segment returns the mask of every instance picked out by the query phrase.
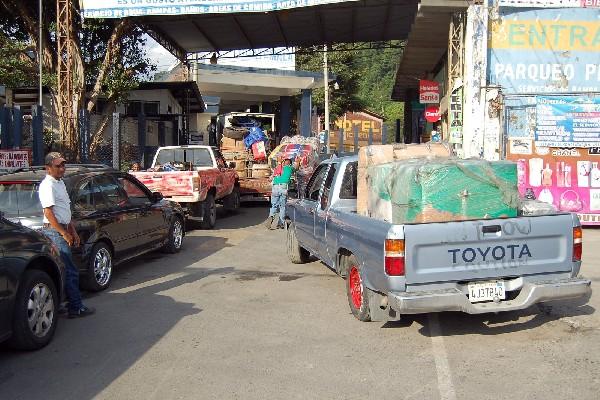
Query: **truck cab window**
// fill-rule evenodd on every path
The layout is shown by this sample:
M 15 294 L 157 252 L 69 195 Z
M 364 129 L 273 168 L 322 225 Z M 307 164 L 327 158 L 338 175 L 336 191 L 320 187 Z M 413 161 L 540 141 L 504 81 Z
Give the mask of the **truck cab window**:
M 342 199 L 357 199 L 357 162 L 355 161 L 347 164 L 344 174 L 341 186 L 339 198 Z
M 326 177 L 322 195 L 321 198 L 321 209 L 325 209 L 328 205 L 331 192 L 332 182 L 333 184 L 333 179 L 337 170 L 337 165 L 332 163 Z
M 307 186 L 306 193 L 306 199 L 314 201 L 318 201 L 319 192 L 325 177 L 325 173 L 327 172 L 329 165 L 325 164 L 324 165 L 320 165 L 313 175 L 311 177 Z

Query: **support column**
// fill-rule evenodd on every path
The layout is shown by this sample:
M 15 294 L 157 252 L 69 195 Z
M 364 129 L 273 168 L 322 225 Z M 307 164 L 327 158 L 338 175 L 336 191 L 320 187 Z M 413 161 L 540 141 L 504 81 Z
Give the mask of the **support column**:
M 261 112 L 264 113 L 272 113 L 273 111 L 273 107 L 271 102 L 262 102 L 261 107 Z
M 3 106 L 0 109 L 0 149 L 8 149 L 8 145 L 10 132 L 10 108 Z
M 401 123 L 400 125 L 401 120 L 400 119 L 396 119 L 395 132 L 395 142 L 400 144 L 402 136 L 401 133 Z M 405 106 L 406 108 L 406 105 Z
M 89 147 L 91 134 L 90 129 L 90 113 L 85 109 L 79 110 L 79 126 L 78 128 L 79 132 L 80 156 L 81 162 L 86 163 L 89 161 Z
M 33 159 L 33 165 L 43 165 L 44 155 L 43 128 L 43 110 L 42 106 L 37 105 L 32 107 L 32 127 Z M 1 122 L 1 116 L 0 119 Z
M 20 108 L 15 107 L 13 110 L 12 127 L 12 138 L 9 138 L 9 146 L 16 148 L 20 148 L 22 144 L 22 137 L 23 121 L 22 112 Z
M 112 151 L 113 155 L 112 160 L 113 168 L 120 170 L 120 113 L 113 113 L 113 117 L 112 140 Z
M 138 144 L 141 166 L 142 164 L 142 168 L 146 168 L 146 162 L 145 158 L 146 148 L 146 117 L 143 113 L 138 115 Z
M 159 123 L 158 121 L 158 145 L 162 147 L 165 146 L 165 139 L 166 141 L 165 134 L 165 123 L 164 121 L 160 121 Z
M 291 99 L 290 96 L 280 96 L 280 123 L 281 125 L 278 130 L 280 134 L 280 137 L 284 136 L 289 135 L 290 131 L 291 123 L 291 116 L 290 103 Z
M 301 136 L 307 137 L 311 137 L 311 123 L 312 101 L 312 89 L 302 89 L 301 106 L 300 130 Z
M 464 158 L 484 158 L 485 110 L 485 94 L 487 63 L 488 11 L 487 7 L 483 5 L 470 5 L 467 12 L 466 32 L 465 37 L 470 39 L 465 41 L 464 89 L 463 144 Z

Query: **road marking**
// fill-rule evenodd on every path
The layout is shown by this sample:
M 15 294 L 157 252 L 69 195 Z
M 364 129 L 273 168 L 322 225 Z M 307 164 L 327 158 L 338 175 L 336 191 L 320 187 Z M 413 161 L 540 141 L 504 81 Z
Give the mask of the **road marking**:
M 438 388 L 441 400 L 456 400 L 456 396 L 453 384 L 446 350 L 440 327 L 437 313 L 428 313 L 430 335 L 432 342 L 432 347 L 436 368 L 438 384 Z

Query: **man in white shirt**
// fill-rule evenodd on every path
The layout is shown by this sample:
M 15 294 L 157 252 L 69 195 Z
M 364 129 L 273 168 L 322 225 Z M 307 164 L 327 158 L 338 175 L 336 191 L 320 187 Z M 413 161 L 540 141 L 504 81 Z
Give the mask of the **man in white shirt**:
M 65 291 L 69 303 L 68 310 L 69 318 L 85 317 L 94 313 L 94 309 L 83 305 L 79 288 L 79 271 L 72 258 L 71 246 L 80 246 L 80 239 L 71 220 L 70 199 L 65 185 L 62 179 L 65 173 L 65 160 L 60 153 L 52 152 L 47 154 L 45 158 L 46 176 L 39 186 L 39 196 L 43 211 L 44 233 L 58 248 L 62 259 L 65 265 Z

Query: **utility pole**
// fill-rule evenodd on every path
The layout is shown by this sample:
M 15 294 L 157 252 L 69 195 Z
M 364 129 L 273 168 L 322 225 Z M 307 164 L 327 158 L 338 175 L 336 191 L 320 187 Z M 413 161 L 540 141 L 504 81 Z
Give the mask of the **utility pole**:
M 329 107 L 329 102 L 328 69 L 327 46 L 325 43 L 323 55 L 324 59 L 324 91 L 325 113 L 324 119 L 325 121 L 326 143 L 326 151 L 328 155 L 330 152 L 330 134 L 329 130 L 330 126 Z
M 38 51 L 39 77 L 39 106 L 43 106 L 43 97 L 42 99 L 43 94 L 42 75 L 43 71 L 42 67 L 43 63 L 43 44 L 42 40 L 43 38 L 42 34 L 43 24 L 43 0 L 38 0 L 39 6 L 39 35 L 38 42 L 39 40 Z
M 76 154 L 77 149 L 73 108 L 73 101 L 72 50 L 73 52 L 71 41 L 73 25 L 72 22 L 72 0 L 57 0 L 57 37 L 58 59 L 57 89 L 58 93 L 58 105 L 59 129 L 62 139 L 66 142 L 66 146 Z

